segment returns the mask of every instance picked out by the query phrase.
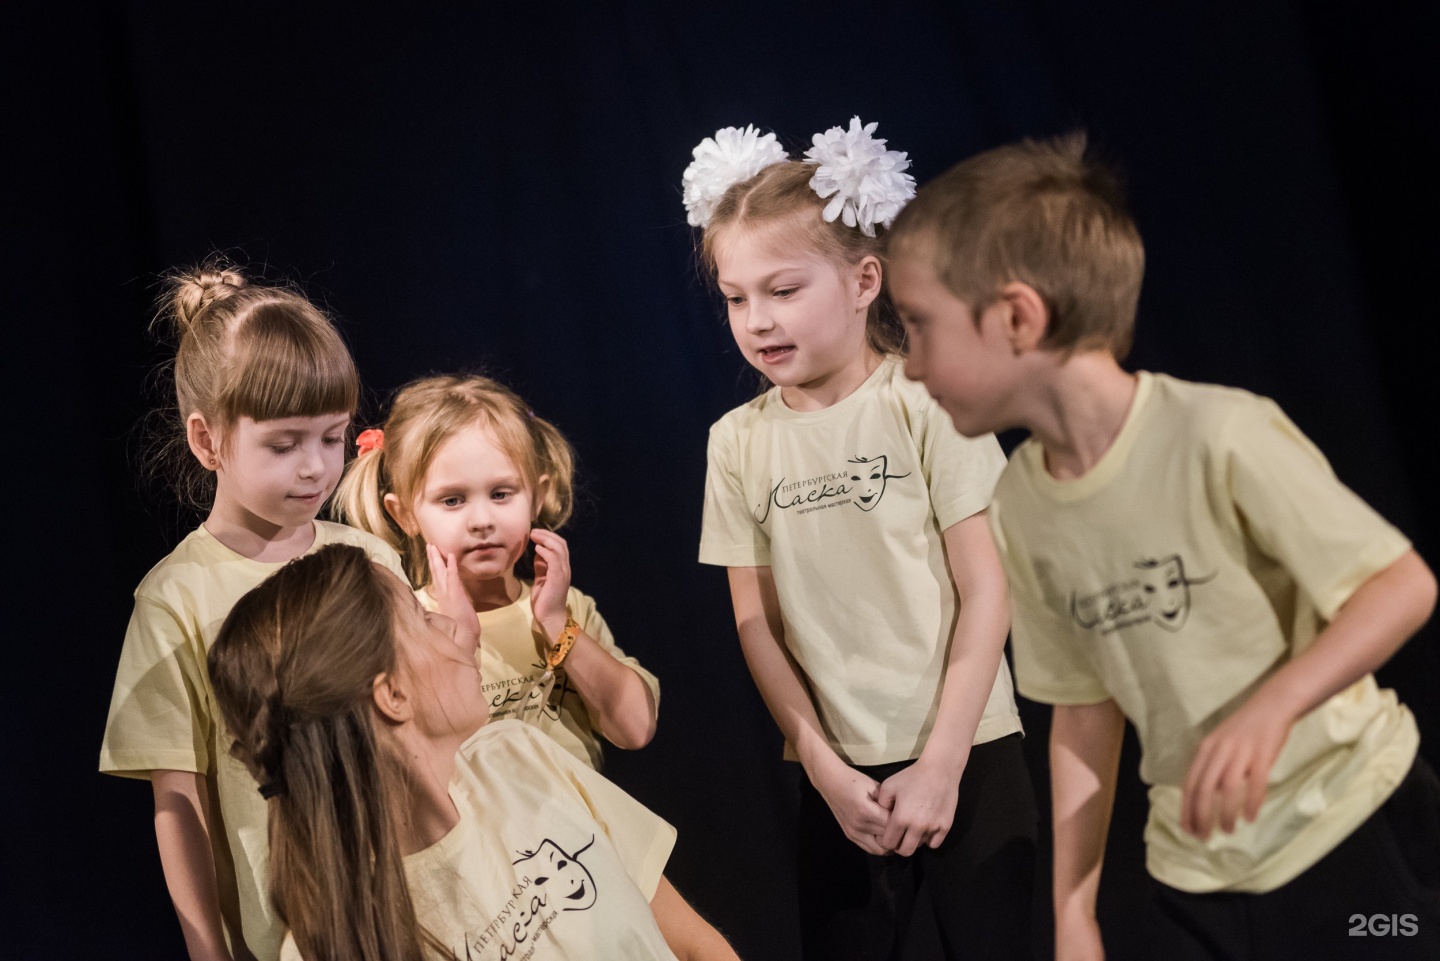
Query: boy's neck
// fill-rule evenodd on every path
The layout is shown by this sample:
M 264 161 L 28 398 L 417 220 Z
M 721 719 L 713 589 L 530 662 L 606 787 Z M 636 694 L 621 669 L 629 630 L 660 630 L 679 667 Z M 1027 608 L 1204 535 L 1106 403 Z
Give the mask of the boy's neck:
M 856 356 L 852 362 L 809 383 L 780 388 L 781 401 L 790 409 L 799 412 L 812 412 L 826 409 L 838 403 L 855 392 L 883 362 L 884 357 L 867 346 L 863 353 Z
M 1111 447 L 1127 419 L 1137 390 L 1138 380 L 1135 375 L 1125 371 L 1108 351 L 1089 351 L 1075 355 L 1053 367 L 1050 375 L 1035 395 L 1025 418 L 1025 424 L 1043 447 L 1046 472 L 1060 481 L 1078 478 L 1093 468 Z

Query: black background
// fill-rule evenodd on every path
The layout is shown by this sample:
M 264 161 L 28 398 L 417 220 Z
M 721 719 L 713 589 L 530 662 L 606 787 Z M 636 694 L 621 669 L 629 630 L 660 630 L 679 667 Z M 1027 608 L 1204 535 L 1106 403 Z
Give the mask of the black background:
M 1330 457 L 1339 475 L 1433 556 L 1438 539 L 1433 329 L 1440 107 L 1434 5 L 1174 2 L 740 3 L 717 5 L 625 2 L 367 9 L 305 5 L 54 2 L 41 20 L 5 23 L 5 308 L 10 591 L 5 664 L 3 957 L 45 959 L 175 957 L 183 951 L 154 850 L 148 787 L 94 771 L 132 587 L 197 520 L 139 482 L 137 425 L 163 394 L 150 373 L 167 355 L 146 333 L 158 272 L 221 248 L 269 276 L 297 281 L 339 316 L 371 394 L 360 425 L 373 423 L 389 390 L 423 372 L 480 367 L 507 380 L 572 439 L 581 454 L 582 505 L 569 529 L 576 584 L 595 597 L 621 643 L 663 679 L 660 733 L 641 753 L 610 752 L 610 775 L 681 830 L 670 877 L 753 960 L 797 957 L 791 859 L 795 776 L 738 653 L 723 572 L 696 564 L 706 427 L 754 390 L 695 264 L 678 183 L 693 144 L 719 126 L 754 123 L 803 148 L 812 133 L 859 115 L 910 157 L 922 182 L 967 154 L 1004 141 L 1081 127 L 1125 173 L 1150 262 L 1132 365 L 1272 395 Z M 1127 755 L 1101 899 L 1110 954 L 1124 958 L 1146 915 L 1139 888 L 1143 807 L 1133 751 Z M 1440 727 L 1435 631 L 1427 628 L 1380 673 L 1418 715 L 1432 763 Z M 1043 798 L 1047 710 L 1026 702 L 1027 746 Z

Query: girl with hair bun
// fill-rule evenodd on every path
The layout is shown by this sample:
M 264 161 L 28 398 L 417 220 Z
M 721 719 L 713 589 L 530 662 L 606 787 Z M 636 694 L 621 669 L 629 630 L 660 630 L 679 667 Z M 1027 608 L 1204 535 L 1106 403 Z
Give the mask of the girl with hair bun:
M 290 932 L 280 955 L 286 961 L 417 961 L 424 959 L 622 959 L 632 961 L 736 961 L 732 948 L 678 894 L 662 874 L 676 838 L 674 829 L 528 723 L 486 723 L 490 708 L 476 664 L 475 637 L 443 614 L 425 610 L 406 584 L 352 546 L 335 545 L 287 565 L 236 603 L 208 657 L 220 711 L 235 737 L 234 752 L 274 798 L 269 809 L 272 897 Z
M 357 440 L 360 453 L 347 470 L 335 502 L 341 518 L 395 546 L 424 606 L 448 614 L 468 632 L 480 629 L 479 663 L 493 719 L 513 717 L 536 725 L 579 759 L 598 770 L 604 760 L 598 733 L 620 748 L 637 749 L 648 743 L 656 728 L 659 682 L 616 644 L 593 599 L 571 586 L 568 545 L 555 531 L 570 517 L 574 459 L 569 444 L 554 426 L 533 414 L 513 390 L 479 375 L 443 375 L 419 379 L 399 390 L 383 430 L 363 431 Z M 534 543 L 534 581 L 522 577 L 516 568 Z
M 155 830 L 165 877 L 191 959 L 277 959 L 283 932 L 266 893 L 266 800 L 245 767 L 229 755 L 229 738 L 219 721 L 205 657 L 221 624 L 235 601 L 288 561 L 332 543 L 352 544 L 399 573 L 400 561 L 391 547 L 366 532 L 315 519 L 340 481 L 345 441 L 360 391 L 354 362 L 333 323 L 300 293 L 284 287 L 252 283 L 238 270 L 215 259 L 199 268 L 171 273 L 161 301 L 161 317 L 172 325 L 178 343 L 173 365 L 176 422 L 169 442 L 171 478 L 180 496 L 207 510 L 205 520 L 141 580 L 123 646 L 100 757 L 101 772 L 151 780 L 155 804 Z
M 857 119 L 815 136 L 803 159 L 791 159 L 772 134 L 728 128 L 701 142 L 683 179 L 690 224 L 701 228 L 700 255 L 724 300 L 736 347 L 773 387 L 715 422 L 710 431 L 700 561 L 727 567 L 740 644 L 755 682 L 804 772 L 797 839 L 797 881 L 802 945 L 807 960 L 901 958 L 921 880 L 927 883 L 946 958 L 1027 958 L 1037 808 L 1020 745 L 1021 726 L 1003 653 L 1008 627 L 1007 588 L 985 514 L 1005 459 L 993 435 L 965 439 L 923 388 L 904 377 L 903 334 L 884 289 L 884 232 L 914 191 L 905 154 L 890 149 Z

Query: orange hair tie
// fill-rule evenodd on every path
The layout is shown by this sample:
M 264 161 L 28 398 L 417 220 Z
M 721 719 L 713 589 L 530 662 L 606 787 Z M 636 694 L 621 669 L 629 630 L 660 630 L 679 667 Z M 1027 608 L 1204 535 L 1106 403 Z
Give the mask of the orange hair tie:
M 381 429 L 372 428 L 363 431 L 356 437 L 357 456 L 362 457 L 373 451 L 384 451 L 384 435 Z

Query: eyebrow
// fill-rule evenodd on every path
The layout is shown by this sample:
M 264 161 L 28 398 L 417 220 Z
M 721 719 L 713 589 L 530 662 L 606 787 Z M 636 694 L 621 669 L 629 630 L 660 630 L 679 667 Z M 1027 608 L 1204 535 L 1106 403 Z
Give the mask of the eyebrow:
M 779 268 L 759 279 L 758 285 L 763 287 L 773 283 L 776 277 L 789 271 L 805 271 L 809 269 L 809 265 L 792 265 Z M 732 281 L 729 281 L 722 277 L 717 277 L 717 284 L 723 286 L 739 287 L 740 285 Z
M 310 428 L 287 428 L 274 427 L 262 429 L 262 437 L 302 437 L 312 432 Z M 338 418 L 334 421 L 323 426 L 320 433 L 328 433 L 334 430 L 342 430 L 348 427 L 351 419 L 347 414 L 342 420 Z

